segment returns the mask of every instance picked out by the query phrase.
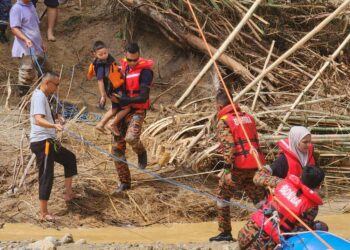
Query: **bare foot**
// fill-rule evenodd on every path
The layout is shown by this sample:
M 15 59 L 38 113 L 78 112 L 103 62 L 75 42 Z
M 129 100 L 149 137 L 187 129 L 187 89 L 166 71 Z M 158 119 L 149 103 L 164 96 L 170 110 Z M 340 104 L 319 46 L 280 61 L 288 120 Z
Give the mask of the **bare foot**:
M 48 41 L 53 42 L 57 41 L 56 40 L 55 36 L 51 35 L 48 35 L 47 37 Z
M 107 129 L 111 131 L 115 136 L 120 136 L 120 132 L 116 125 L 112 124 L 109 124 L 107 127 Z
M 49 214 L 42 214 L 40 217 L 40 221 L 43 222 L 54 222 L 55 220 L 54 216 L 53 216 Z
M 95 127 L 96 131 L 97 129 L 98 131 L 103 133 L 104 132 L 105 132 L 104 126 L 102 124 L 98 123 Z
M 72 200 L 81 198 L 82 196 L 79 194 L 73 192 L 69 194 L 65 194 L 64 197 L 65 202 L 71 202 Z

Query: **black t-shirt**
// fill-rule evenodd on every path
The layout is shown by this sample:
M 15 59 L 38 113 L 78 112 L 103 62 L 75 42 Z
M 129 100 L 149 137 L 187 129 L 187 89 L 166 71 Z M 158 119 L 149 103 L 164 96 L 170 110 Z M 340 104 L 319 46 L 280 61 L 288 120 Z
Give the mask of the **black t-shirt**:
M 149 69 L 145 69 L 141 71 L 140 76 L 140 87 L 147 87 L 149 88 L 152 82 L 153 78 L 153 71 Z
M 282 152 L 275 161 L 274 160 L 270 167 L 272 171 L 272 175 L 281 178 L 285 179 L 284 178 L 287 176 L 288 170 L 289 169 L 288 162 L 286 157 Z
M 107 94 L 109 97 L 114 91 L 114 93 L 123 94 L 122 92 L 122 88 L 120 87 L 116 89 L 113 88 L 108 77 L 109 75 L 110 65 L 115 62 L 115 59 L 110 55 L 107 56 L 109 57 L 105 60 L 104 60 L 94 59 L 96 60 L 92 63 L 94 64 L 94 68 L 97 80 L 103 80 L 104 84 L 104 87 Z
M 284 178 L 287 176 L 289 168 L 288 163 L 288 161 L 286 157 L 283 153 L 280 153 L 280 154 L 276 160 L 272 163 L 270 167 L 272 171 L 272 175 L 280 178 Z M 315 154 L 313 151 L 313 157 L 315 158 L 316 164 L 314 165 L 318 166 L 317 159 L 315 156 Z

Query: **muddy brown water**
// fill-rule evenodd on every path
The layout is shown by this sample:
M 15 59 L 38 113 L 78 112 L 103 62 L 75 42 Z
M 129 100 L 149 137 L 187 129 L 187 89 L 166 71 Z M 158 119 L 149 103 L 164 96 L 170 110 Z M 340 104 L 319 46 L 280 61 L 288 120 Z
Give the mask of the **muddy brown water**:
M 216 222 L 205 222 L 201 223 L 179 224 L 172 224 L 156 225 L 142 228 L 140 227 L 114 227 L 92 228 L 80 228 L 70 229 L 66 228 L 59 230 L 51 228 L 46 229 L 30 224 L 5 224 L 0 231 L 0 240 L 36 240 L 41 239 L 47 236 L 53 236 L 59 238 L 67 233 L 71 233 L 75 239 L 79 239 L 83 238 L 89 242 L 100 243 L 109 243 L 113 242 L 124 243 L 150 243 L 158 241 L 165 243 L 177 243 L 200 242 L 207 242 L 208 238 L 218 233 Z M 333 215 L 319 216 L 318 219 L 326 222 L 330 227 L 330 232 L 348 239 L 350 238 L 350 214 L 342 214 L 338 215 Z M 233 235 L 236 236 L 239 229 L 244 225 L 244 221 L 233 222 Z

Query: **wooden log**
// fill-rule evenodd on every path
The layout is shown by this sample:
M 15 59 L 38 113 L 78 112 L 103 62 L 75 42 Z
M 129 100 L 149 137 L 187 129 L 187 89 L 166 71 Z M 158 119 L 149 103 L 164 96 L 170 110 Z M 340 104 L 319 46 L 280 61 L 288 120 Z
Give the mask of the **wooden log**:
M 263 71 L 251 82 L 242 90 L 234 97 L 233 101 L 236 102 L 246 93 L 254 86 L 267 74 L 280 64 L 293 53 L 298 49 L 301 47 L 309 40 L 320 31 L 341 12 L 347 8 L 347 6 L 350 2 L 350 0 L 345 0 L 335 11 L 326 18 L 318 25 L 311 31 L 300 40 L 296 43 L 288 50 L 283 54 L 273 63 L 267 68 Z
M 348 35 L 343 41 L 341 44 L 328 59 L 314 77 L 299 95 L 293 104 L 289 109 L 289 110 L 285 115 L 282 121 L 279 125 L 275 133 L 277 135 L 282 128 L 283 126 L 283 123 L 287 121 L 292 112 L 290 111 L 295 108 L 301 100 L 302 98 L 305 94 L 313 85 L 318 79 L 320 76 L 331 63 L 338 55 L 347 44 L 350 40 L 350 34 L 348 34 Z

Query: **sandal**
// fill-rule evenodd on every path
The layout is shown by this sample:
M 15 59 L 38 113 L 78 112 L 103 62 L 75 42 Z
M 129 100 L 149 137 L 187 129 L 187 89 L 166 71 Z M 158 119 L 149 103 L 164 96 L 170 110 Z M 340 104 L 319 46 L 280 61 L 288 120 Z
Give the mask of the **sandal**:
M 41 215 L 40 217 L 40 221 L 43 222 L 55 222 L 55 217 L 49 214 L 44 214 L 46 215 Z

